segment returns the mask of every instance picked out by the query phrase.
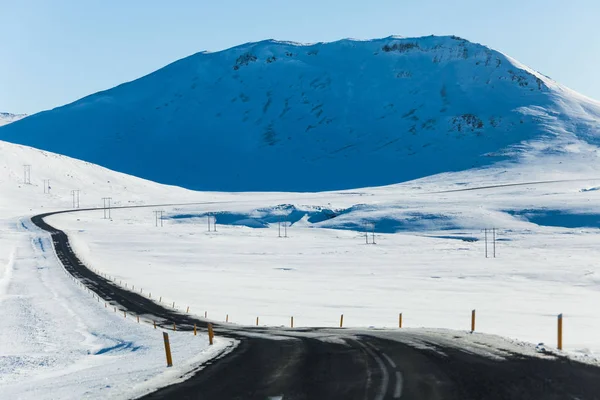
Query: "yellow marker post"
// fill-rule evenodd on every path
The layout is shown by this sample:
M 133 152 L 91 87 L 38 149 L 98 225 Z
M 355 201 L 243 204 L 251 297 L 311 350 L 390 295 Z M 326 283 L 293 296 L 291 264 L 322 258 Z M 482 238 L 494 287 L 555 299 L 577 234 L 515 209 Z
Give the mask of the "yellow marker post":
M 156 329 L 156 323 L 154 320 L 153 323 L 154 329 Z
M 226 321 L 228 324 L 229 318 L 228 313 L 226 316 Z
M 193 331 L 195 337 L 197 334 L 197 328 L 195 323 L 194 326 Z
M 207 311 L 205 311 L 204 316 L 206 319 L 207 317 Z
M 399 324 L 399 328 L 402 328 L 402 313 L 399 313 L 399 318 L 398 322 Z
M 344 316 L 345 315 L 341 314 L 340 321 L 340 328 L 344 327 L 343 326 L 343 322 Z
M 294 328 L 294 318 L 295 317 L 291 316 L 291 325 L 290 323 L 291 328 Z
M 176 331 L 176 325 L 177 324 L 173 323 L 173 331 Z
M 141 322 L 140 321 L 139 318 L 139 314 L 137 317 L 137 323 Z
M 187 306 L 186 314 L 187 313 L 189 313 L 189 306 Z
M 211 323 L 208 324 L 208 328 L 209 344 L 212 345 L 213 345 L 213 341 L 214 335 L 213 327 Z
M 562 313 L 558 315 L 557 334 L 558 334 L 557 341 L 557 346 L 558 350 L 562 350 L 562 342 L 563 336 L 562 338 L 563 319 L 563 315 Z
M 474 332 L 475 330 L 476 311 L 477 310 L 472 310 L 471 317 L 471 332 Z
M 167 363 L 167 367 L 172 367 L 172 360 L 170 346 L 168 334 L 167 332 L 163 332 L 164 343 L 166 355 Z
M 257 315 L 256 320 L 256 326 L 260 325 L 259 324 L 259 318 Z

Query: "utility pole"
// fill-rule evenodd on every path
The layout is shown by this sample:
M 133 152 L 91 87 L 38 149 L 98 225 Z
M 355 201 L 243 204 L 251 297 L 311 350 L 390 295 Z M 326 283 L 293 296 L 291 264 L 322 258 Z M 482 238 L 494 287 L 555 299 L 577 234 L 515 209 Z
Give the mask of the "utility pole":
M 162 228 L 163 226 L 163 215 L 164 211 L 160 210 L 156 210 L 155 212 L 154 210 L 155 216 L 155 226 L 158 227 L 158 222 L 160 218 L 160 225 Z M 160 217 L 159 216 L 160 214 Z
M 24 184 L 31 184 L 31 165 L 26 165 L 28 164 L 24 165 Z
M 376 244 L 375 239 L 375 224 L 373 223 L 364 222 L 365 236 L 365 240 L 366 244 Z M 372 243 L 369 242 L 369 232 L 371 229 L 372 237 Z
M 496 258 L 496 228 L 494 228 L 492 229 L 493 235 L 493 258 Z
M 80 206 L 79 200 L 80 196 L 79 197 L 80 190 L 71 190 L 73 206 L 73 208 L 79 208 Z
M 488 258 L 488 251 L 487 236 L 488 228 L 484 229 L 485 248 L 485 258 Z
M 111 206 L 110 202 L 112 198 L 110 197 L 103 197 L 104 207 L 103 206 L 104 214 L 104 219 L 107 219 L 107 214 L 109 219 L 111 218 L 110 214 L 110 210 Z M 107 206 L 108 203 L 108 208 Z
M 216 216 L 213 216 L 209 214 L 207 214 L 208 232 L 211 232 L 211 221 L 213 222 L 214 226 L 214 232 L 218 231 L 217 230 L 216 221 Z

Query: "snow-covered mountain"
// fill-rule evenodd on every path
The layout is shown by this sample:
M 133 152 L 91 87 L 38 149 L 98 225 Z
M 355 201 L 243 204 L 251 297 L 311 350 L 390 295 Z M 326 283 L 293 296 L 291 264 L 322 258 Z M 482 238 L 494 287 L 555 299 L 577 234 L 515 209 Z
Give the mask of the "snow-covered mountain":
M 0 129 L 0 139 L 25 144 L 93 162 L 115 170 L 161 182 L 197 189 L 236 191 L 247 190 L 311 191 L 360 187 L 395 183 L 442 172 L 463 170 L 506 160 L 516 160 L 560 152 L 594 152 L 600 141 L 600 104 L 564 87 L 499 52 L 460 38 L 431 36 L 420 38 L 387 38 L 368 41 L 345 40 L 307 45 L 273 41 L 250 43 L 216 53 L 202 52 L 178 61 L 147 76 L 50 111 L 41 113 Z
M 24 114 L 15 114 L 3 112 L 0 112 L 0 126 L 6 125 L 24 118 L 28 115 Z

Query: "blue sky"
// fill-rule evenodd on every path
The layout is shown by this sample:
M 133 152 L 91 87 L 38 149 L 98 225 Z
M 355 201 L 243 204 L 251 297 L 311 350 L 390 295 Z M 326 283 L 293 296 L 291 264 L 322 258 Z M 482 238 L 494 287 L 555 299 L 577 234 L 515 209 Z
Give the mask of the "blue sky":
M 506 0 L 498 1 L 476 0 L 305 0 L 301 1 L 283 0 L 160 1 L 154 0 L 0 0 L 0 111 L 32 113 L 65 104 L 84 96 L 142 76 L 178 59 L 202 50 L 219 50 L 242 43 L 270 38 L 303 42 L 331 41 L 347 37 L 365 39 L 392 35 L 413 36 L 454 34 L 499 50 L 566 85 L 593 98 L 600 99 L 599 65 L 600 61 L 600 3 L 596 0 Z

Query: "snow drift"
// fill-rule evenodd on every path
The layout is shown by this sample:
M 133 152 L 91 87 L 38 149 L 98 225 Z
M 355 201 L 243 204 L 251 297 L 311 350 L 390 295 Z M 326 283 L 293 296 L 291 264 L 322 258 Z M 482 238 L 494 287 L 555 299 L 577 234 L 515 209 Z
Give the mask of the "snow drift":
M 203 52 L 187 57 L 142 78 L 0 128 L 0 139 L 60 153 L 154 181 L 200 190 L 243 191 L 317 191 L 392 184 L 439 173 L 489 165 L 502 160 L 515 160 L 552 153 L 594 151 L 599 141 L 600 103 L 586 98 L 533 71 L 501 53 L 457 37 L 430 37 L 416 38 L 387 38 L 368 41 L 341 40 L 337 42 L 306 45 L 268 40 L 213 53 Z

